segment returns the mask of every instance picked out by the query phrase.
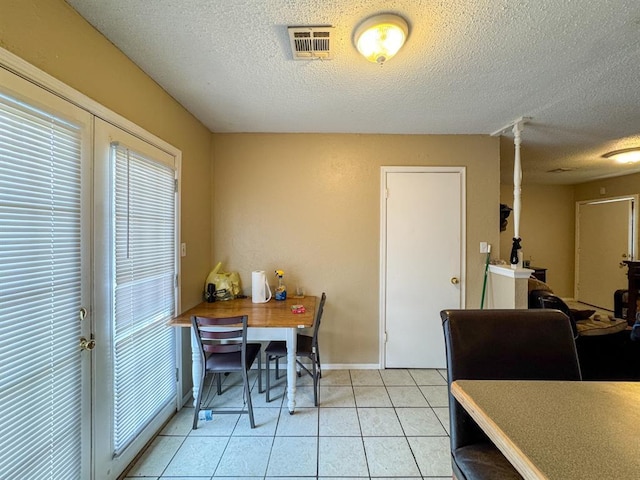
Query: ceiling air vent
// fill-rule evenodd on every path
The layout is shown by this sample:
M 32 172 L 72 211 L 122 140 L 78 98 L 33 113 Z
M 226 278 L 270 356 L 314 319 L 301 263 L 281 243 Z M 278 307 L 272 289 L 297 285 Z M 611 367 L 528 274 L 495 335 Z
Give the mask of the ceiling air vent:
M 332 37 L 334 27 L 326 26 L 306 26 L 304 27 L 288 27 L 289 36 L 294 60 L 328 59 L 332 59 L 332 45 L 333 41 Z

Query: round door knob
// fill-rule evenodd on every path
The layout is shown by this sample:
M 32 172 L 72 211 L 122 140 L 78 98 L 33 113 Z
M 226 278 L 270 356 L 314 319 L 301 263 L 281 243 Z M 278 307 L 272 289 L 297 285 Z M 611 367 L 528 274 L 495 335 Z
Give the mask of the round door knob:
M 459 279 L 456 277 L 452 277 L 450 281 L 451 281 L 451 283 L 455 285 L 459 284 Z
M 80 349 L 83 350 L 89 350 L 89 351 L 94 349 L 96 344 L 94 339 L 93 338 L 89 340 L 81 336 L 80 341 Z

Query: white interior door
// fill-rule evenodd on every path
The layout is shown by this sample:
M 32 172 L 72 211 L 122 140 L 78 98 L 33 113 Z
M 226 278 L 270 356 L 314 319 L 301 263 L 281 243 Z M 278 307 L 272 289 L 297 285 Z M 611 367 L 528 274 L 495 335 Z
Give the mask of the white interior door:
M 614 311 L 614 290 L 627 288 L 628 283 L 626 275 L 627 269 L 620 266 L 621 261 L 632 258 L 634 251 L 633 239 L 634 211 L 634 198 L 623 198 L 577 203 L 576 242 L 576 299 L 581 302 L 601 308 Z
M 460 168 L 449 169 L 424 167 L 404 168 L 382 167 L 382 294 L 381 315 L 383 322 L 384 366 L 388 368 L 445 368 L 445 352 L 444 339 L 439 312 L 444 309 L 461 308 L 463 295 L 463 264 L 464 170 Z

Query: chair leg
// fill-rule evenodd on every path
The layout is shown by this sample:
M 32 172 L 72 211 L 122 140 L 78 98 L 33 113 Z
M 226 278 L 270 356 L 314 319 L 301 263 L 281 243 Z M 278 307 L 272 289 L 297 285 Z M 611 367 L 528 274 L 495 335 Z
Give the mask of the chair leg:
M 220 395 L 222 394 L 222 390 L 221 385 L 222 384 L 221 373 L 217 373 L 216 375 L 215 373 L 217 384 L 217 394 Z
M 316 351 L 315 356 L 316 357 L 315 359 L 317 363 L 319 375 L 320 378 L 322 378 L 321 363 L 320 358 L 319 351 Z
M 317 408 L 318 404 L 318 373 L 317 371 L 315 357 L 313 357 L 313 371 L 314 393 L 314 404 Z
M 271 401 L 270 396 L 270 364 L 271 358 L 269 354 L 265 354 L 266 368 L 266 401 L 269 402 Z
M 263 393 L 264 391 L 262 384 L 262 364 L 261 353 L 259 353 L 258 356 L 258 389 L 259 393 Z
M 250 420 L 250 425 L 253 430 L 255 428 L 255 424 L 250 391 L 250 387 L 248 379 L 248 372 L 245 370 L 243 373 L 243 377 L 244 387 L 246 395 L 247 407 Z

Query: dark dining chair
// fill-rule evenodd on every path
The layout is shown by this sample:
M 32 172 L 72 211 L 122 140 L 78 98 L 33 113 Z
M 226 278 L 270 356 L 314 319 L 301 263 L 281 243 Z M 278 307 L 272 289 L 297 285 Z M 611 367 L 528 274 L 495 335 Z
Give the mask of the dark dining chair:
M 510 463 L 451 394 L 451 382 L 463 379 L 488 380 L 582 380 L 572 329 L 568 317 L 561 312 L 554 310 L 443 310 L 441 314 L 445 339 L 449 391 L 450 437 L 453 473 L 458 480 L 483 479 L 497 480 L 522 478 Z
M 196 338 L 202 360 L 203 369 L 200 377 L 198 398 L 196 398 L 193 425 L 193 429 L 197 429 L 200 410 L 206 409 L 203 404 L 205 375 L 210 372 L 217 377 L 218 393 L 221 394 L 221 376 L 227 373 L 234 372 L 241 373 L 243 381 L 243 392 L 247 408 L 239 410 L 233 410 L 223 409 L 215 410 L 208 408 L 214 414 L 249 414 L 251 428 L 255 428 L 255 424 L 248 377 L 248 372 L 257 358 L 258 362 L 258 390 L 262 393 L 261 343 L 247 343 L 247 316 L 242 316 L 219 318 L 191 316 L 192 328 Z
M 314 405 L 318 407 L 319 385 L 319 380 L 322 376 L 321 369 L 320 354 L 318 340 L 318 334 L 326 299 L 326 295 L 323 291 L 314 323 L 312 336 L 301 334 L 297 334 L 297 342 L 296 361 L 299 368 L 298 377 L 303 370 L 313 378 L 314 386 Z M 286 341 L 271 341 L 265 349 L 266 365 L 266 400 L 270 403 L 270 365 L 271 361 L 275 361 L 276 373 L 276 379 L 279 378 L 279 359 L 287 355 Z M 310 369 L 299 360 L 299 358 L 306 358 L 310 360 L 311 364 Z

